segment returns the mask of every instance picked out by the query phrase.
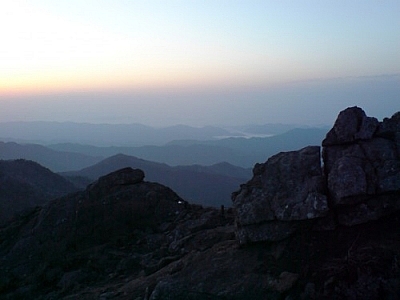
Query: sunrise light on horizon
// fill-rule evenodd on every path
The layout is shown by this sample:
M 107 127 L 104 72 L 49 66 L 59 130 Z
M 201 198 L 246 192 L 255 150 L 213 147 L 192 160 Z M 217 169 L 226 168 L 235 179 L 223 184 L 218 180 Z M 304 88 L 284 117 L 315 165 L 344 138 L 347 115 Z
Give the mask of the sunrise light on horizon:
M 1 34 L 0 65 L 0 103 L 4 108 L 0 120 L 61 118 L 77 121 L 72 110 L 63 115 L 56 105 L 44 106 L 52 95 L 71 93 L 70 99 L 81 93 L 91 93 L 91 106 L 95 105 L 95 98 L 103 93 L 116 93 L 113 102 L 115 106 L 141 107 L 137 94 L 161 92 L 182 94 L 196 107 L 210 105 L 200 111 L 233 107 L 227 99 L 214 107 L 216 96 L 206 98 L 207 90 L 229 89 L 242 91 L 256 89 L 257 101 L 261 101 L 259 91 L 275 89 L 293 83 L 340 78 L 353 78 L 400 74 L 400 1 L 174 1 L 53 1 L 43 0 L 1 2 L 0 17 Z M 32 113 L 36 110 L 16 113 L 18 101 L 33 101 L 42 108 L 35 111 L 50 110 L 41 115 Z M 111 108 L 109 119 L 118 119 L 118 108 Z M 276 106 L 277 97 L 270 101 L 265 93 L 265 98 L 269 108 Z M 170 105 L 178 109 L 183 104 L 171 100 Z M 117 98 L 120 93 L 133 93 L 131 97 Z M 120 118 L 136 120 L 139 114 Z M 158 99 L 147 102 L 157 107 Z M 243 101 L 253 102 L 251 98 L 243 96 Z M 92 115 L 90 120 L 95 121 L 97 116 Z M 254 109 L 258 110 L 262 107 L 257 104 Z M 180 120 L 174 117 L 169 122 Z

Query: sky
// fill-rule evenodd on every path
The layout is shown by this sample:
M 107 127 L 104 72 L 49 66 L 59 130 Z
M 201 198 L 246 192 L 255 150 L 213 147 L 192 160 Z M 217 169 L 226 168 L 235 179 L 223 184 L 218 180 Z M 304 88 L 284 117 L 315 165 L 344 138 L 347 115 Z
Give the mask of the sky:
M 0 1 L 0 122 L 17 121 L 67 121 L 97 123 L 140 123 L 156 126 L 183 124 L 195 126 L 277 123 L 331 124 L 341 109 L 355 105 L 363 107 L 369 115 L 381 118 L 389 116 L 400 109 L 400 1 L 396 0 L 336 0 L 272 1 L 202 0 L 169 1 L 161 0 L 101 0 L 69 1 L 29 0 Z

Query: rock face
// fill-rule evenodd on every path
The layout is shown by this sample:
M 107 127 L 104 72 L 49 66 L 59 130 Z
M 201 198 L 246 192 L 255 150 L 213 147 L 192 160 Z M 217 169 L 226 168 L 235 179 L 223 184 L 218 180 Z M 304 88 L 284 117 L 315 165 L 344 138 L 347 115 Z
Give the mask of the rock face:
M 361 108 L 353 107 L 345 110 L 340 113 L 333 127 L 327 134 L 322 144 L 323 167 L 320 158 L 320 147 L 307 147 L 298 151 L 280 153 L 272 157 L 265 164 L 258 164 L 254 167 L 252 180 L 241 186 L 240 191 L 234 193 L 232 198 L 236 211 L 237 235 L 240 243 L 283 240 L 301 227 L 314 225 L 318 230 L 331 229 L 338 225 L 350 226 L 378 219 L 383 216 L 392 213 L 400 208 L 400 113 L 395 114 L 392 118 L 379 122 L 376 118 L 368 117 Z
M 328 213 L 328 207 L 327 198 L 325 194 L 323 176 L 320 164 L 320 147 L 313 146 L 296 151 L 278 154 L 272 157 L 264 164 L 257 164 L 253 170 L 254 176 L 247 184 L 241 186 L 241 190 L 234 196 L 234 203 L 236 210 L 237 234 L 240 242 L 265 240 L 265 235 L 272 241 L 283 239 L 295 231 L 301 221 L 323 217 Z
M 356 107 L 346 109 L 340 113 L 333 127 L 328 133 L 322 144 L 325 172 L 331 205 L 338 211 L 338 223 L 345 225 L 354 225 L 377 219 L 400 208 L 400 201 L 399 197 L 400 189 L 400 113 L 395 114 L 391 119 L 385 119 L 380 123 L 375 118 L 367 117 L 362 109 Z

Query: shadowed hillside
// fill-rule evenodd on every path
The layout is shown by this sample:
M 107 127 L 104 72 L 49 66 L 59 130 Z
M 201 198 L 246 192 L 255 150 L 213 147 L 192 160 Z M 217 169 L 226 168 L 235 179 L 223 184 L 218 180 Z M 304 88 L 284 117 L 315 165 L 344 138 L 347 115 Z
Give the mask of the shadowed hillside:
M 50 200 L 75 191 L 78 189 L 75 186 L 60 175 L 55 174 L 48 169 L 34 162 L 20 159 L 18 160 L 12 160 L 8 161 L 0 160 L 0 224 L 3 223 L 15 213 L 22 211 L 29 208 L 44 204 Z

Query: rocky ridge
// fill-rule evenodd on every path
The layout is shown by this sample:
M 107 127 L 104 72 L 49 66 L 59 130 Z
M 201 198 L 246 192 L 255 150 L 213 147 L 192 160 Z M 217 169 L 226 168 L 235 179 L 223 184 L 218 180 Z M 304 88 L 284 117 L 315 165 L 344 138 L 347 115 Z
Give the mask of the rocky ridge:
M 400 299 L 400 214 L 397 206 L 400 186 L 395 166 L 399 158 L 399 113 L 379 123 L 374 131 L 371 122 L 359 108 L 349 108 L 340 114 L 333 128 L 323 143 L 324 167 L 321 167 L 320 148 L 314 146 L 291 152 L 278 154 L 263 164 L 257 164 L 253 171 L 254 177 L 233 195 L 234 209 L 206 208 L 188 203 L 170 189 L 157 183 L 146 182 L 142 170 L 126 168 L 100 178 L 85 190 L 60 198 L 27 212 L 0 229 L 0 299 L 133 299 L 137 300 L 182 299 Z M 348 193 L 332 190 L 353 177 L 347 174 L 355 169 L 358 179 L 361 172 L 355 167 L 347 168 L 347 163 L 354 159 L 364 172 L 368 188 L 355 188 Z M 353 148 L 365 143 L 367 147 L 378 144 L 385 146 L 359 156 Z M 346 124 L 357 124 L 349 127 L 352 134 L 344 133 Z M 342 221 L 348 219 L 351 211 L 355 212 L 352 222 Z M 359 181 L 352 181 L 352 188 Z

